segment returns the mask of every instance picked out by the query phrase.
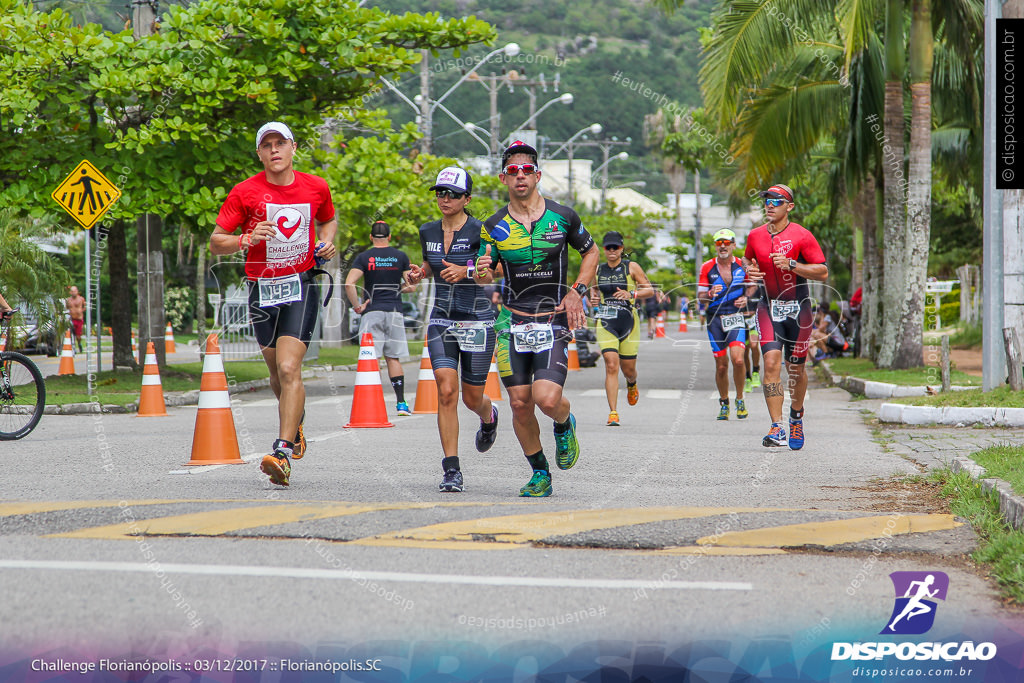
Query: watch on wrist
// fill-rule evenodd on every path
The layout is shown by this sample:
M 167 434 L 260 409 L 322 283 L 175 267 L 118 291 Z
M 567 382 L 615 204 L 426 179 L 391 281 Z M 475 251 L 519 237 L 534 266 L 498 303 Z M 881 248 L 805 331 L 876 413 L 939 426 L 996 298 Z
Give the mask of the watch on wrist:
M 798 264 L 798 262 L 794 259 L 790 259 L 789 262 L 789 267 L 790 271 L 793 271 Z
M 588 288 L 586 284 L 581 283 L 577 283 L 572 286 L 572 289 L 579 295 L 581 299 L 585 297 L 588 292 Z
M 467 277 L 475 277 L 475 261 L 471 259 L 467 261 Z

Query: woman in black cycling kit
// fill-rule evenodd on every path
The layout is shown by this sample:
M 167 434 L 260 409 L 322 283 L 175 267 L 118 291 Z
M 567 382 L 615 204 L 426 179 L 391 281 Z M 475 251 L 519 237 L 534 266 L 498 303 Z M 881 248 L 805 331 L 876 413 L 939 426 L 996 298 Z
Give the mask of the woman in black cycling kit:
M 487 292 L 472 280 L 474 261 L 480 245 L 481 221 L 471 216 L 466 209 L 471 197 L 472 179 L 464 169 L 449 166 L 440 172 L 433 187 L 442 219 L 424 224 L 420 229 L 423 262 L 421 266 L 412 266 L 407 278 L 410 284 L 416 284 L 425 277 L 433 277 L 435 285 L 434 304 L 428 320 L 427 343 L 438 393 L 437 421 L 443 453 L 442 466 L 444 475 L 438 489 L 443 492 L 462 492 L 464 485 L 458 455 L 458 412 L 459 381 L 458 370 L 461 362 L 462 395 L 464 404 L 480 417 L 481 423 L 476 435 L 476 449 L 483 453 L 493 445 L 497 434 L 497 409 L 483 392 L 495 345 L 493 325 L 495 315 Z

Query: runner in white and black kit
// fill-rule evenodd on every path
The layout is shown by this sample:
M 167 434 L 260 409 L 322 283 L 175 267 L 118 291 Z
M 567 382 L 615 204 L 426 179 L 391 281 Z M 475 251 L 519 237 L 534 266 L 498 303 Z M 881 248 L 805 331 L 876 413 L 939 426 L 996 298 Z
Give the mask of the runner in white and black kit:
M 486 452 L 493 444 L 497 435 L 497 408 L 483 392 L 495 345 L 493 324 L 495 316 L 487 291 L 472 280 L 474 263 L 480 244 L 481 221 L 471 216 L 465 208 L 471 199 L 472 179 L 466 171 L 457 167 L 447 167 L 441 171 L 432 187 L 442 218 L 419 227 L 423 261 L 422 266 L 413 265 L 406 277 L 408 284 L 416 284 L 425 277 L 434 277 L 435 289 L 433 307 L 428 319 L 427 342 L 438 394 L 437 420 L 443 454 L 442 462 L 443 478 L 439 486 L 441 492 L 461 492 L 465 488 L 458 455 L 458 398 L 459 394 L 458 369 L 461 363 L 462 396 L 464 404 L 480 417 L 481 423 L 475 438 L 477 451 Z
M 337 222 L 329 188 L 322 178 L 293 170 L 293 157 L 297 147 L 290 129 L 281 122 L 266 123 L 256 134 L 257 154 L 265 170 L 232 188 L 221 209 L 209 244 L 213 254 L 245 253 L 245 270 L 249 287 L 249 313 L 257 340 L 269 370 L 271 387 L 279 401 L 279 433 L 270 453 L 261 461 L 261 468 L 273 484 L 289 486 L 291 469 L 290 458 L 301 459 L 307 446 L 302 426 L 305 396 L 300 368 L 318 316 L 319 304 L 316 288 L 310 285 L 317 258 L 333 258 Z

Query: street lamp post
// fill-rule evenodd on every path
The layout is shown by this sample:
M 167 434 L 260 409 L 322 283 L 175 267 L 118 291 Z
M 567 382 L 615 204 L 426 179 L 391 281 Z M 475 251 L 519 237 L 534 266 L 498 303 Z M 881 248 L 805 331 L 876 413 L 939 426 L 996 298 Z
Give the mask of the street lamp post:
M 527 126 L 535 126 L 536 118 L 549 107 L 554 104 L 559 102 L 570 106 L 574 100 L 574 96 L 570 93 L 563 93 L 563 94 L 548 101 L 532 114 L 524 121 L 511 130 L 531 129 Z
M 615 160 L 626 160 L 630 155 L 624 151 L 608 158 L 607 148 L 604 148 L 606 160 L 593 172 L 595 176 L 598 172 L 602 172 L 601 189 L 600 210 L 603 211 L 605 206 L 606 194 L 608 183 L 608 167 L 611 162 Z
M 560 151 L 567 148 L 568 170 L 568 200 L 570 205 L 573 204 L 573 173 L 572 166 L 574 149 L 573 144 L 578 137 L 588 132 L 595 135 L 599 135 L 604 128 L 598 123 L 594 123 L 581 129 L 574 134 L 564 143 L 551 154 L 551 158 L 555 158 Z

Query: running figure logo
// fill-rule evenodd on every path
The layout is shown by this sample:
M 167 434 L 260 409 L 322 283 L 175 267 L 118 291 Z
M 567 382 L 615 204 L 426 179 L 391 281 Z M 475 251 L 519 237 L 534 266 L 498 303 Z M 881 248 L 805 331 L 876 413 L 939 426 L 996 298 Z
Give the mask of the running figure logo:
M 937 603 L 934 599 L 945 600 L 949 585 L 949 575 L 939 571 L 913 572 L 891 572 L 890 577 L 893 582 L 896 596 L 893 610 L 886 627 L 879 633 L 884 634 L 916 635 L 926 633 L 934 624 Z

